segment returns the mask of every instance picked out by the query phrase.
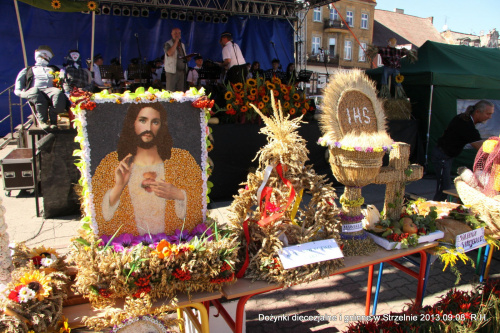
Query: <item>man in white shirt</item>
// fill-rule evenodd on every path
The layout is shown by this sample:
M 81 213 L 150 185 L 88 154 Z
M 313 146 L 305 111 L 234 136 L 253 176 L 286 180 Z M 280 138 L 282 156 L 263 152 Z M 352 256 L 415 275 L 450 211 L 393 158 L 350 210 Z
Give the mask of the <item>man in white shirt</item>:
M 94 57 L 93 61 L 94 61 L 93 67 L 94 77 L 94 83 L 99 87 L 103 87 L 104 85 L 103 81 L 102 80 L 99 66 L 102 66 L 103 64 L 103 58 L 101 54 L 96 54 Z
M 199 88 L 206 85 L 205 79 L 199 80 L 199 73 L 198 71 L 202 68 L 203 64 L 203 58 L 200 54 L 194 57 L 194 58 L 196 65 L 195 67 L 188 72 L 187 80 L 190 87 L 195 87 Z
M 226 81 L 233 83 L 241 82 L 242 83 L 244 82 L 247 75 L 247 71 L 246 62 L 238 45 L 233 42 L 232 34 L 228 32 L 221 33 L 220 41 L 220 45 L 223 47 L 222 52 L 223 63 L 220 65 L 227 70 L 226 77 Z

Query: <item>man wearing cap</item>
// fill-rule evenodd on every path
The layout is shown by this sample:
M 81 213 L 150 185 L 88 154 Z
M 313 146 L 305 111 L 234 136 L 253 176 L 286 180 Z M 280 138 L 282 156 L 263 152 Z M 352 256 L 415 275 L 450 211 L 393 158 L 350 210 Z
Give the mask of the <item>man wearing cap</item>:
M 200 88 L 201 86 L 205 86 L 206 84 L 205 80 L 199 80 L 199 75 L 198 71 L 202 68 L 203 62 L 203 58 L 200 54 L 194 57 L 194 58 L 196 65 L 196 66 L 189 71 L 187 77 L 187 81 L 190 87 L 195 87 Z
M 246 65 L 246 62 L 238 45 L 233 42 L 232 34 L 228 32 L 221 33 L 220 42 L 221 47 L 222 45 L 222 55 L 223 63 L 220 65 L 227 70 L 226 76 L 226 80 L 232 83 L 236 83 L 239 82 L 243 83 L 248 73 Z
M 63 92 L 58 88 L 54 86 L 55 72 L 60 70 L 55 66 L 50 66 L 49 62 L 54 55 L 50 47 L 46 45 L 41 45 L 35 51 L 35 65 L 25 68 L 18 73 L 16 80 L 14 93 L 18 96 L 27 100 L 34 105 L 37 117 L 41 128 L 45 130 L 57 128 L 57 114 L 65 112 L 67 100 Z
M 283 81 L 285 77 L 285 73 L 282 71 L 280 61 L 280 60 L 276 58 L 272 60 L 272 68 L 266 71 L 265 74 L 265 79 L 268 80 L 272 80 L 273 76 Z
M 166 42 L 164 46 L 165 56 L 165 64 L 164 66 L 166 74 L 166 90 L 171 91 L 185 91 L 185 86 L 187 67 L 187 62 L 191 59 L 186 57 L 185 45 L 181 41 L 181 28 L 173 28 L 171 32 L 172 39 Z
M 78 50 L 69 50 L 67 58 L 67 63 L 65 68 L 61 70 L 60 75 L 62 83 L 63 91 L 69 96 L 70 92 L 75 88 L 80 88 L 87 91 L 92 91 L 92 80 L 90 71 L 87 69 L 82 67 L 80 54 Z

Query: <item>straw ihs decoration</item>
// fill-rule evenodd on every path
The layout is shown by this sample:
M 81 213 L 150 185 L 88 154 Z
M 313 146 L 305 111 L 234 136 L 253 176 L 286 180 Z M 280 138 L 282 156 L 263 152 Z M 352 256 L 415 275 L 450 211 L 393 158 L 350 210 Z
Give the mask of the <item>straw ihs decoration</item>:
M 268 143 L 258 153 L 259 167 L 254 173 L 250 173 L 244 186 L 235 197 L 230 209 L 229 221 L 231 227 L 241 242 L 240 261 L 245 263 L 237 276 L 270 281 L 288 285 L 308 281 L 329 275 L 343 264 L 342 259 L 331 260 L 290 269 L 284 270 L 278 256 L 278 251 L 284 247 L 324 239 L 338 239 L 338 210 L 334 201 L 336 197 L 333 187 L 321 176 L 316 174 L 310 165 L 304 165 L 308 159 L 305 140 L 297 133 L 302 117 L 291 120 L 283 115 L 280 103 L 276 105 L 272 94 L 273 115 L 267 117 L 254 107 L 255 111 L 261 116 L 266 126 L 260 132 L 268 136 Z M 301 205 L 302 196 L 307 194 L 311 196 L 310 203 Z
M 337 179 L 346 186 L 344 193 L 339 200 L 342 205 L 341 219 L 342 223 L 342 230 L 341 237 L 347 243 L 344 249 L 344 255 L 356 255 L 367 254 L 376 248 L 362 229 L 362 222 L 361 206 L 364 202 L 361 192 L 361 187 L 372 183 L 379 172 L 382 165 L 382 159 L 384 154 L 391 149 L 393 141 L 386 132 L 385 118 L 381 102 L 377 99 L 375 85 L 359 70 L 336 73 L 324 93 L 323 113 L 319 119 L 324 136 L 320 138 L 319 143 L 329 148 L 332 172 Z

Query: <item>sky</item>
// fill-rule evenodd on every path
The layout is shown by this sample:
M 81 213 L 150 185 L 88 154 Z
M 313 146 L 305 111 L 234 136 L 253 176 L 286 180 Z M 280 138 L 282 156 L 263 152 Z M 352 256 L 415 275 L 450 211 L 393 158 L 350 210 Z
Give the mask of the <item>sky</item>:
M 392 11 L 396 8 L 404 9 L 404 14 L 420 17 L 434 17 L 434 25 L 439 32 L 444 31 L 443 26 L 447 25 L 448 29 L 457 32 L 479 35 L 482 29 L 486 34 L 495 27 L 500 32 L 500 0 L 481 0 L 477 1 L 453 0 L 376 0 L 377 4 L 375 8 L 385 10 Z

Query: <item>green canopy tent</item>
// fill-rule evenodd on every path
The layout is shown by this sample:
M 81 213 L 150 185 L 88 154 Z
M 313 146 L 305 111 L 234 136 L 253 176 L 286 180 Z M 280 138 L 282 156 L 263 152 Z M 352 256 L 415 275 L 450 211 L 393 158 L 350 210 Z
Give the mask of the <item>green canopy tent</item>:
M 413 64 L 403 58 L 400 72 L 404 77 L 403 87 L 412 104 L 412 114 L 419 122 L 419 131 L 426 139 L 426 165 L 431 151 L 451 120 L 457 113 L 457 100 L 477 99 L 500 100 L 500 49 L 479 48 L 459 45 L 452 45 L 428 41 L 418 49 L 418 61 Z M 467 149 L 455 160 L 455 167 L 461 165 L 472 166 L 476 151 Z M 366 71 L 368 75 L 379 82 L 382 74 L 382 67 Z M 500 114 L 500 110 L 497 110 L 496 114 Z

